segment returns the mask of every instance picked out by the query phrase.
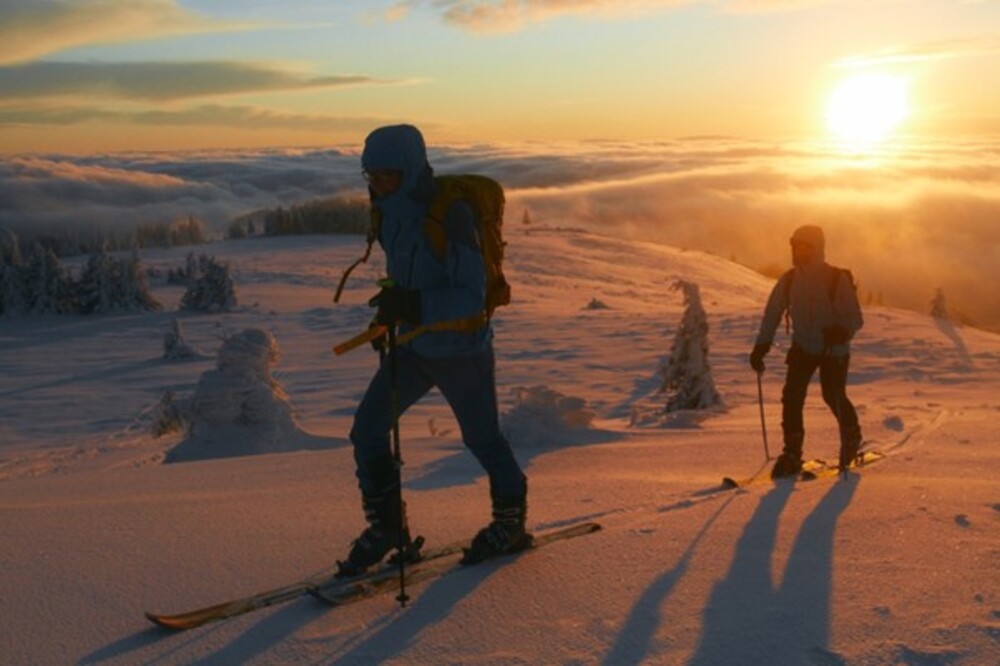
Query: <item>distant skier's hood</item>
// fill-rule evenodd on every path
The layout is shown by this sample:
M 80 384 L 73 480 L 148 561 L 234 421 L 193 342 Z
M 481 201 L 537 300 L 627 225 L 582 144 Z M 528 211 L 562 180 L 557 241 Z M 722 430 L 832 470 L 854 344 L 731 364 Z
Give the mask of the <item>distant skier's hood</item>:
M 825 262 L 825 239 L 823 231 L 821 227 L 814 225 L 804 225 L 797 228 L 793 233 L 790 239 L 793 242 L 799 242 L 811 246 L 814 251 L 813 257 L 807 266 L 819 267 Z

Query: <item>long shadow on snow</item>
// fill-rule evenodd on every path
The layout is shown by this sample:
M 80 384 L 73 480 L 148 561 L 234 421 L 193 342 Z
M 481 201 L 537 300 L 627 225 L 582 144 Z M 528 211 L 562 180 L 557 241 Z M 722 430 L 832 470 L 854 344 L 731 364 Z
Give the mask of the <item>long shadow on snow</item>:
M 222 627 L 221 623 L 204 630 L 178 634 L 158 627 L 150 627 L 115 641 L 84 656 L 76 663 L 80 666 L 94 665 L 121 658 L 134 653 L 138 653 L 129 658 L 130 663 L 152 664 L 180 654 L 187 648 L 204 639 Z M 151 646 L 168 642 L 155 656 L 151 656 Z
M 77 383 L 93 382 L 111 379 L 142 371 L 164 367 L 166 362 L 161 359 L 149 359 L 108 368 L 104 368 L 86 373 L 72 374 L 38 384 L 16 388 L 0 392 L 0 397 L 7 397 L 37 391 L 61 387 Z
M 960 333 L 953 323 L 946 319 L 942 318 L 935 318 L 935 323 L 937 327 L 954 345 L 961 364 L 965 368 L 972 368 L 972 360 L 967 347 Z
M 664 601 L 669 597 L 676 585 L 686 573 L 696 548 L 717 518 L 721 515 L 737 495 L 731 494 L 715 513 L 711 516 L 698 533 L 672 569 L 655 580 L 646 590 L 635 604 L 611 649 L 604 658 L 602 663 L 611 666 L 642 663 L 646 657 L 657 630 L 662 623 L 661 610 Z
M 380 628 L 344 653 L 332 658 L 332 664 L 378 664 L 398 656 L 418 641 L 422 632 L 446 620 L 454 607 L 501 567 L 513 559 L 522 555 L 508 556 L 504 562 L 487 562 L 472 567 L 462 568 L 434 581 L 414 595 L 412 603 L 404 610 L 396 609 L 393 619 L 384 623 Z
M 842 664 L 843 658 L 829 650 L 834 535 L 838 518 L 851 502 L 860 479 L 854 476 L 849 482 L 836 482 L 802 524 L 792 549 L 780 587 L 775 589 L 771 576 L 771 565 L 780 515 L 795 486 L 788 482 L 780 483 L 762 499 L 737 543 L 733 563 L 726 577 L 715 586 L 704 613 L 703 632 L 700 643 L 690 662 L 694 665 L 728 663 L 794 663 L 805 660 L 822 664 Z
M 269 651 L 292 637 L 307 625 L 323 618 L 329 607 L 309 597 L 304 597 L 266 615 L 261 619 L 244 630 L 229 643 L 195 661 L 188 662 L 193 666 L 218 666 L 250 663 L 258 659 L 265 661 L 264 657 Z
M 416 490 L 434 490 L 475 483 L 477 479 L 486 474 L 476 459 L 468 449 L 464 446 L 453 454 L 435 461 L 422 467 L 419 473 L 412 475 L 404 466 L 404 487 Z M 566 448 L 611 443 L 625 438 L 623 434 L 597 429 L 582 429 L 562 433 L 552 439 L 549 445 L 519 444 L 516 437 L 510 438 L 515 457 L 523 469 L 527 472 L 532 460 L 536 457 Z M 405 442 L 403 442 L 403 456 L 405 460 Z

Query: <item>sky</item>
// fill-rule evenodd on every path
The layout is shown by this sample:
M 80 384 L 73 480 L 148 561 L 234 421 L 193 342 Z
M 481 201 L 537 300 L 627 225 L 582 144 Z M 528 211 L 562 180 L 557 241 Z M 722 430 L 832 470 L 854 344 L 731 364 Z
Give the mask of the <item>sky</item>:
M 707 135 L 765 138 L 821 139 L 830 136 L 831 97 L 843 80 L 862 75 L 882 76 L 887 85 L 875 84 L 869 102 L 885 87 L 900 86 L 905 108 L 879 135 L 934 137 L 1000 135 L 1000 87 L 988 83 L 1000 79 L 1000 2 L 989 0 L 477 0 L 305 1 L 261 2 L 253 0 L 0 0 L 0 153 L 98 153 L 139 150 L 355 145 L 376 125 L 405 121 L 420 125 L 431 142 L 619 140 L 636 141 Z

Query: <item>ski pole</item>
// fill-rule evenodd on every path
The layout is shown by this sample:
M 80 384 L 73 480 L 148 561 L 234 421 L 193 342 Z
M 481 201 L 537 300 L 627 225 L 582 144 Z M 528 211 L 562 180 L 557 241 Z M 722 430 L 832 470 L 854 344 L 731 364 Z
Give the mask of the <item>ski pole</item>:
M 399 523 L 397 537 L 397 542 L 399 566 L 399 579 L 400 593 L 396 598 L 400 603 L 404 608 L 410 597 L 406 594 L 405 581 L 405 564 L 406 556 L 404 538 L 404 514 L 405 510 L 402 494 L 402 470 L 403 462 L 401 456 L 399 417 L 399 399 L 396 327 L 392 324 L 388 326 L 388 360 L 389 366 L 391 430 L 394 461 L 397 473 L 397 482 L 399 490 Z
M 762 382 L 762 372 L 757 372 L 757 381 L 759 401 L 760 416 L 763 438 L 763 443 L 766 460 L 771 460 L 768 446 L 766 425 L 765 421 L 764 404 Z

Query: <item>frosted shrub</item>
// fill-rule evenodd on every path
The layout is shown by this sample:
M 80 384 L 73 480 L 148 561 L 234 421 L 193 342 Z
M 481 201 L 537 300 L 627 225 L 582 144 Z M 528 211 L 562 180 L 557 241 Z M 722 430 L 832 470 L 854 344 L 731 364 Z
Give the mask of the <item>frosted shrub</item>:
M 198 262 L 198 276 L 189 285 L 179 305 L 182 310 L 190 310 L 210 312 L 214 313 L 229 311 L 236 307 L 237 301 L 234 282 L 227 264 L 218 263 L 214 257 L 202 255 Z
M 683 291 L 685 309 L 671 349 L 669 359 L 663 370 L 663 384 L 660 390 L 668 396 L 664 411 L 670 412 L 687 409 L 704 409 L 722 404 L 722 400 L 715 386 L 708 359 L 709 351 L 707 316 L 701 301 L 699 288 L 696 284 L 682 280 L 676 280 L 671 289 Z
M 168 452 L 166 462 L 172 462 L 292 450 L 297 444 L 301 433 L 294 421 L 292 407 L 285 393 L 272 376 L 270 367 L 278 361 L 280 352 L 277 341 L 272 334 L 261 329 L 250 328 L 227 338 L 218 352 L 215 368 L 202 373 L 193 395 L 175 406 L 165 405 L 163 422 L 169 424 L 174 413 L 185 424 L 186 438 Z

